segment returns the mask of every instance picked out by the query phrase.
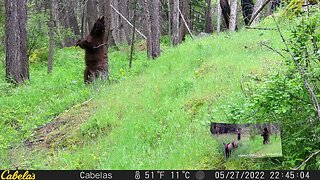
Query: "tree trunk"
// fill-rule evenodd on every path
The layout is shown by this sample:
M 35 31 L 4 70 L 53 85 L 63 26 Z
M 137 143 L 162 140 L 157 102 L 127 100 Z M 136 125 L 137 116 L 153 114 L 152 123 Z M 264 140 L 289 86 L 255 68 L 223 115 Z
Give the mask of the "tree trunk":
M 109 44 L 112 35 L 111 32 L 111 19 L 112 21 L 111 13 L 110 0 L 101 0 L 100 4 L 101 12 L 105 18 L 105 33 L 106 33 L 104 41 L 107 44 L 105 45 L 106 51 L 105 57 L 106 65 L 106 77 L 108 77 L 109 72 L 108 55 L 108 49 L 110 45 L 110 42 Z
M 222 10 L 222 12 L 225 22 L 226 28 L 229 28 L 230 16 L 230 6 L 228 0 L 220 0 L 220 6 Z
M 218 0 L 217 3 L 216 11 L 217 21 L 217 32 L 219 33 L 221 30 L 221 16 L 222 12 L 220 4 L 220 0 Z
M 229 30 L 231 31 L 235 31 L 237 27 L 237 0 L 231 0 L 230 6 L 231 4 L 230 11 L 230 15 Z
M 54 13 L 55 12 L 54 9 L 54 0 L 50 0 L 50 28 L 49 26 L 50 30 L 50 34 L 49 37 L 50 35 L 49 51 L 48 64 L 48 68 L 47 72 L 49 75 L 52 71 L 53 63 L 54 40 L 54 26 L 55 22 Z
M 67 1 L 68 5 L 68 18 L 69 24 L 74 34 L 74 35 L 79 36 L 80 34 L 79 26 L 78 24 L 76 12 L 77 12 L 77 1 L 75 0 L 69 0 L 71 1 Z
M 245 24 L 245 25 L 249 25 L 249 22 L 252 16 L 254 4 L 253 5 L 253 0 L 241 0 L 242 12 Z
M 151 22 L 150 18 L 151 19 L 149 10 L 149 6 L 151 6 L 151 4 L 146 1 L 148 0 L 144 0 L 144 4 L 145 18 L 147 37 L 147 56 L 149 59 L 152 58 L 152 53 L 151 55 L 152 49 L 152 42 L 151 38 L 152 34 Z
M 151 37 L 152 47 L 152 51 L 151 55 L 153 59 L 154 59 L 160 56 L 160 38 L 161 34 L 160 29 L 160 0 L 152 0 L 150 6 L 150 18 L 152 35 Z
M 179 0 L 173 0 L 173 4 L 172 19 L 172 42 L 174 46 L 179 44 L 180 43 L 179 32 L 180 34 L 179 27 Z
M 272 14 L 272 7 L 273 1 L 269 1 L 271 2 L 267 2 L 269 3 L 265 6 L 267 6 L 266 9 L 265 16 L 268 16 Z
M 87 14 L 86 16 L 88 25 L 88 29 L 91 29 L 93 26 L 95 22 L 98 18 L 99 13 L 98 12 L 96 1 L 97 0 L 88 0 L 87 3 L 87 11 L 86 9 Z
M 29 79 L 29 63 L 27 53 L 27 0 L 5 0 L 6 18 L 6 30 L 5 34 L 6 38 L 6 77 L 8 82 L 21 83 L 25 80 Z
M 27 79 L 29 79 L 29 60 L 28 56 L 27 39 L 27 0 L 18 0 L 18 11 L 19 19 L 20 37 L 20 48 L 21 54 L 20 59 L 21 57 L 22 72 L 22 76 L 24 80 Z
M 133 23 L 132 32 L 131 47 L 130 55 L 129 68 L 129 70 L 132 66 L 133 59 L 134 43 L 135 34 L 136 30 L 135 32 L 136 22 L 136 8 L 135 6 L 133 10 L 134 11 L 133 14 L 133 21 L 132 25 Z M 136 4 L 134 5 L 136 6 Z
M 189 28 L 191 24 L 190 19 L 190 6 L 189 1 L 191 0 L 181 0 L 180 3 L 180 7 L 181 7 L 180 9 L 182 13 L 182 15 L 183 15 L 188 26 Z M 185 40 L 185 36 L 189 33 L 188 32 L 187 28 L 185 24 L 181 19 L 180 17 L 180 42 L 184 41 Z
M 207 7 L 206 5 L 205 18 L 205 32 L 210 34 L 213 33 L 213 24 L 212 13 L 212 9 L 211 0 L 206 0 L 206 3 Z
M 121 35 L 122 43 L 130 44 L 130 39 L 129 35 L 131 34 L 130 30 L 131 31 L 130 27 L 126 21 L 124 19 L 120 18 L 121 30 Z M 128 0 L 120 0 L 119 3 L 119 11 L 125 18 L 129 20 L 129 8 L 130 4 Z
M 255 4 L 253 12 L 254 12 L 254 14 L 260 9 L 264 2 L 264 0 L 257 0 L 256 4 Z M 259 12 L 253 21 L 252 24 L 258 24 L 260 20 L 261 12 Z
M 82 5 L 83 8 L 81 14 L 81 35 L 80 35 L 82 40 L 83 38 L 84 40 L 85 28 L 85 14 L 86 10 L 87 2 L 86 0 L 83 0 L 83 5 L 82 3 L 83 7 Z
M 167 0 L 167 4 L 168 12 L 167 16 L 168 18 L 168 36 L 171 37 L 171 43 L 172 41 L 172 18 L 171 11 L 172 13 L 170 0 Z

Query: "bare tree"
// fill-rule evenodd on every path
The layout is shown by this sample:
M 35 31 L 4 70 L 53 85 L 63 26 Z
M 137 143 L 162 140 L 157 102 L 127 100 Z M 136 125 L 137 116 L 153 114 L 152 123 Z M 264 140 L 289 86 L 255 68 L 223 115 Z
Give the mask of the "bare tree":
M 212 11 L 212 7 L 211 3 L 212 4 L 211 0 L 206 0 L 206 3 L 207 7 L 206 5 L 205 18 L 205 32 L 208 33 L 213 33 L 213 26 Z
M 5 34 L 6 38 L 6 77 L 9 82 L 20 83 L 24 82 L 24 81 L 29 79 L 29 63 L 27 53 L 27 0 L 5 0 L 6 18 L 6 25 L 5 23 L 6 30 Z
M 54 30 L 55 20 L 55 16 L 54 18 L 55 13 L 54 6 L 55 8 L 54 1 L 55 0 L 50 0 L 50 9 L 49 7 L 50 15 L 50 21 L 49 25 L 50 33 L 49 31 L 50 35 L 49 51 L 48 62 L 48 68 L 47 73 L 50 74 L 52 72 L 53 62 L 54 44 Z
M 172 19 L 172 41 L 173 45 L 178 45 L 180 43 L 179 32 L 180 34 L 179 27 L 179 0 L 173 0 L 173 4 Z
M 229 30 L 231 31 L 235 31 L 237 27 L 237 0 L 230 0 L 230 15 Z

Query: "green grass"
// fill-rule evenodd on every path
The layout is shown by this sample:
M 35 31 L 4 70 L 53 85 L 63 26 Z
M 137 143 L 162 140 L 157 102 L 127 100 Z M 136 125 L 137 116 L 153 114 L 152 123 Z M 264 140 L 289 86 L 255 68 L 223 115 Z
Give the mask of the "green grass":
M 96 85 L 85 86 L 83 82 L 84 60 L 84 51 L 79 48 L 72 47 L 55 51 L 53 74 L 47 75 L 46 63 L 41 63 L 31 64 L 30 69 L 30 80 L 23 85 L 16 86 L 6 83 L 4 78 L 0 78 L 0 83 L 0 156 L 0 161 L 1 167 L 9 167 L 11 154 L 8 151 L 8 149 L 14 149 L 23 142 L 22 141 L 31 136 L 32 130 L 52 120 L 53 118 L 74 105 L 84 101 L 95 94 L 96 90 Z M 109 84 L 112 84 L 133 75 L 138 74 L 143 71 L 148 64 L 145 60 L 145 53 L 141 51 L 136 53 L 134 57 L 134 68 L 128 71 L 128 60 L 129 54 L 126 48 L 121 48 L 121 51 L 112 52 L 110 55 L 110 70 L 111 74 Z M 0 72 L 0 76 L 4 77 L 4 69 L 1 62 Z
M 115 52 L 111 59 L 112 75 L 118 83 L 108 84 L 88 106 L 94 106 L 94 112 L 76 131 L 72 137 L 81 140 L 76 144 L 54 149 L 38 148 L 32 151 L 25 147 L 20 147 L 11 151 L 12 158 L 3 158 L 6 163 L 0 163 L 2 168 L 18 166 L 33 169 L 219 169 L 257 169 L 263 165 L 254 160 L 237 160 L 233 162 L 225 162 L 222 155 L 219 151 L 220 146 L 211 135 L 209 129 L 209 122 L 228 122 L 226 114 L 226 106 L 230 103 L 242 103 L 243 99 L 240 86 L 241 76 L 250 73 L 259 74 L 268 72 L 268 69 L 278 56 L 258 44 L 262 41 L 268 41 L 272 46 L 281 47 L 275 31 L 260 31 L 244 30 L 237 33 L 225 33 L 193 41 L 189 40 L 177 47 L 166 49 L 158 59 L 146 65 L 147 60 L 139 56 L 140 65 L 134 64 L 134 72 L 124 78 L 120 78 L 123 71 L 120 64 L 116 69 L 113 65 L 122 62 L 126 62 L 125 57 L 121 52 Z M 1 137 L 21 140 L 31 134 L 31 129 L 48 122 L 53 116 L 58 114 L 73 104 L 79 103 L 90 96 L 92 89 L 82 84 L 82 61 L 80 57 L 82 52 L 77 50 L 61 50 L 57 56 L 61 70 L 55 66 L 55 71 L 53 75 L 47 77 L 43 66 L 39 67 L 30 84 L 16 88 L 11 88 L 7 95 L 1 97 L 1 102 L 5 99 L 6 111 L 13 109 L 19 112 L 23 131 L 8 128 L 11 132 Z M 31 108 L 26 110 L 26 114 L 20 113 L 22 108 Z M 65 61 L 69 62 L 67 66 L 60 64 Z M 31 95 L 31 100 L 25 99 Z M 11 94 L 14 90 L 17 95 Z M 23 137 L 18 135 L 23 132 Z

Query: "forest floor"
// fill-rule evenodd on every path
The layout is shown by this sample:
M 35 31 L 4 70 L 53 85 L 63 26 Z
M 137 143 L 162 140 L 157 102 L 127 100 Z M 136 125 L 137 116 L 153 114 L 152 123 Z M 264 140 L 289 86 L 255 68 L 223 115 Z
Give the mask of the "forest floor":
M 220 146 L 210 133 L 210 122 L 227 122 L 228 105 L 235 103 L 242 103 L 244 98 L 241 92 L 240 82 L 242 77 L 248 74 L 266 74 L 278 57 L 275 53 L 260 45 L 262 41 L 274 47 L 281 47 L 277 33 L 273 31 L 242 30 L 237 33 L 224 33 L 194 40 L 189 39 L 184 43 L 174 48 L 164 48 L 161 57 L 154 61 L 148 61 L 144 58 L 145 54 L 137 51 L 132 70 L 127 69 L 128 52 L 116 52 L 110 56 L 111 74 L 111 80 L 105 84 L 97 83 L 91 86 L 81 85 L 82 72 L 83 66 L 77 65 L 78 61 L 83 58 L 83 51 L 74 48 L 61 50 L 59 57 L 68 60 L 68 70 L 59 59 L 58 67 L 65 69 L 57 71 L 47 79 L 45 73 L 39 74 L 41 82 L 50 84 L 36 87 L 31 80 L 30 85 L 19 87 L 16 93 L 27 93 L 32 88 L 46 92 L 50 91 L 50 86 L 58 96 L 42 98 L 43 108 L 31 104 L 30 111 L 38 118 L 33 119 L 30 113 L 27 119 L 22 112 L 20 120 L 6 123 L 18 123 L 19 127 L 8 128 L 1 131 L 7 131 L 8 135 L 0 136 L 0 141 L 7 136 L 12 139 L 4 148 L 8 149 L 7 154 L 1 154 L 1 169 L 18 167 L 25 169 L 250 169 L 271 168 L 263 166 L 264 161 L 257 159 L 244 159 L 226 160 Z M 9 97 L 0 97 L 4 102 L 15 102 L 28 95 L 14 97 L 11 93 Z M 9 105 L 1 113 L 8 113 L 7 118 L 12 116 Z M 60 102 L 57 102 L 59 95 L 63 106 L 58 109 L 52 108 Z M 36 91 L 32 91 L 35 100 L 37 95 L 43 97 Z M 51 86 L 60 85 L 64 91 Z M 64 99 L 70 93 L 74 93 L 73 97 Z M 94 98 L 86 103 L 81 103 L 90 97 Z M 22 134 L 14 131 L 24 130 Z M 113 63 L 121 65 L 114 67 Z M 0 91 L 7 91 L 6 87 Z M 39 65 L 38 69 L 45 68 Z

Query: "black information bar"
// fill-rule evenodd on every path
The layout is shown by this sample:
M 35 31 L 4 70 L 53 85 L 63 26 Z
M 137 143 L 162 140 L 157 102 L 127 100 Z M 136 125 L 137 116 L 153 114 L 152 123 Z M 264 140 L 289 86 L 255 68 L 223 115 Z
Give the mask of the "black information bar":
M 238 179 L 249 180 L 253 179 L 270 180 L 283 180 L 281 179 L 289 180 L 293 179 L 320 180 L 320 171 L 312 170 L 308 171 L 280 170 L 202 170 L 133 170 L 65 170 L 0 170 L 0 180 L 7 179 L 16 180 L 49 180 L 53 179 L 60 180 L 107 180 L 111 179 L 118 180 L 170 180 L 168 179 L 177 180 L 213 180 Z

